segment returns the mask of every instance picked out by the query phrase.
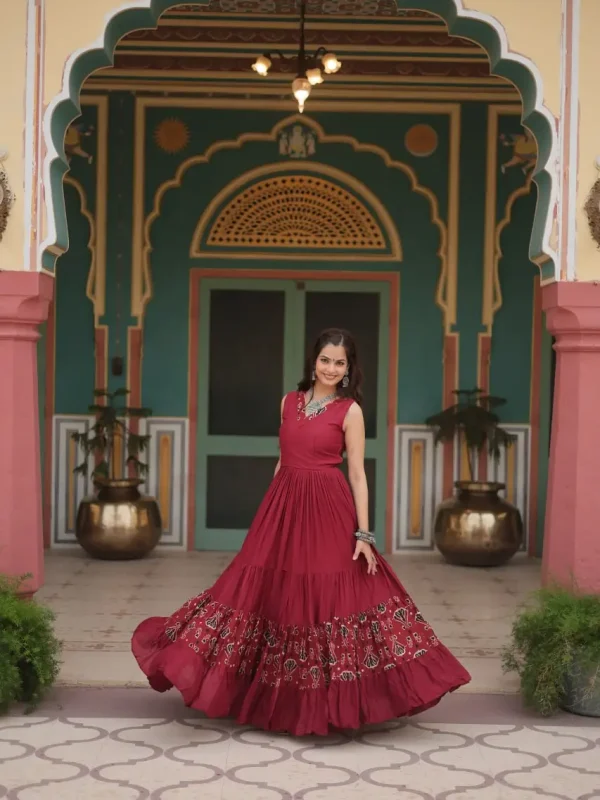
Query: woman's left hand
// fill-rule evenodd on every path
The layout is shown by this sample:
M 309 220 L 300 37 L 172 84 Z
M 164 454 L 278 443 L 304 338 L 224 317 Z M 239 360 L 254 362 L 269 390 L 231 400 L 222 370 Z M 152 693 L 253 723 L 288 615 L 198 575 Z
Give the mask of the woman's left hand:
M 367 562 L 368 568 L 368 574 L 376 574 L 377 570 L 377 562 L 375 553 L 370 545 L 363 541 L 358 540 L 356 546 L 353 557 L 353 560 L 357 560 L 362 553 Z

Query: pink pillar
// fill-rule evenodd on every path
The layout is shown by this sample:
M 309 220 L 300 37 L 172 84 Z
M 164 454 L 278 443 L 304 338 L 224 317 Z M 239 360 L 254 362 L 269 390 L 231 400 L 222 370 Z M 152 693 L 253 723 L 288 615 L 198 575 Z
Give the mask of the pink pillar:
M 574 584 L 585 592 L 600 593 L 600 417 L 598 411 L 600 407 L 600 285 L 593 283 L 560 282 L 544 286 L 542 292 L 548 330 L 556 339 L 556 368 L 543 560 L 543 580 L 545 584 L 555 581 L 567 586 Z
M 37 342 L 40 337 L 38 326 L 46 319 L 53 291 L 54 279 L 48 275 L 37 272 L 2 271 L 0 275 L 0 441 L 0 573 L 16 576 L 30 572 L 33 576 L 25 588 L 27 593 L 34 593 L 43 584 L 43 555 L 42 500 L 37 365 Z

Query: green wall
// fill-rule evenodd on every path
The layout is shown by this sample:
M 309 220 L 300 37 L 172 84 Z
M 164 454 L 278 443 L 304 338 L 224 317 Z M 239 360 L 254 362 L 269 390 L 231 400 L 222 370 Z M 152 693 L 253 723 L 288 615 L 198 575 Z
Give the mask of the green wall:
M 194 266 L 297 268 L 300 262 L 270 260 L 266 263 L 235 259 L 191 260 L 188 247 L 197 221 L 214 195 L 243 172 L 266 163 L 286 162 L 275 141 L 260 141 L 222 150 L 184 173 L 180 188 L 165 193 L 160 215 L 151 228 L 152 301 L 147 306 L 144 324 L 143 402 L 161 416 L 187 416 L 189 269 Z M 443 315 L 434 300 L 440 270 L 438 229 L 432 222 L 429 200 L 413 191 L 409 177 L 401 170 L 388 167 L 380 155 L 347 142 L 319 143 L 313 159 L 348 173 L 368 187 L 387 208 L 399 232 L 405 256 L 401 264 L 331 262 L 317 253 L 304 264 L 310 269 L 399 269 L 401 280 L 399 354 L 398 423 L 417 424 L 441 406 L 443 366 Z M 536 200 L 535 188 L 513 205 L 512 218 L 501 238 L 502 255 L 498 267 L 504 302 L 494 318 L 490 389 L 509 399 L 503 418 L 516 424 L 529 422 L 533 284 L 536 268 L 528 261 L 528 246 Z M 470 388 L 477 383 L 479 335 L 483 332 L 482 315 L 488 104 L 472 101 L 461 105 L 460 136 L 460 182 L 457 321 L 454 331 L 460 334 L 459 385 Z M 70 249 L 60 260 L 57 276 L 56 383 L 55 412 L 84 413 L 93 387 L 94 364 L 93 309 L 84 294 L 90 260 L 88 222 L 81 212 L 78 192 L 66 186 Z M 134 96 L 116 92 L 109 95 L 106 256 L 106 312 L 100 321 L 109 328 L 109 356 L 126 354 L 127 326 L 135 323 L 130 317 L 134 135 Z M 351 137 L 355 142 L 376 146 L 414 170 L 421 185 L 435 193 L 442 218 L 447 222 L 449 192 L 449 117 L 432 105 L 431 112 L 382 114 L 322 113 L 310 115 L 330 136 Z M 234 139 L 249 131 L 267 134 L 284 116 L 278 112 L 149 107 L 146 112 L 144 202 L 146 215 L 152 210 L 156 188 L 175 175 L 178 165 L 191 156 L 205 152 L 215 142 Z M 498 144 L 496 223 L 502 219 L 509 194 L 526 180 L 519 166 L 502 174 L 499 164 L 511 155 Z M 405 147 L 405 133 L 418 122 L 432 125 L 438 136 L 438 147 L 432 155 L 415 158 Z M 189 141 L 178 153 L 169 153 L 159 147 L 155 136 L 158 124 L 169 117 L 182 121 L 189 132 Z M 86 191 L 88 207 L 95 212 L 96 166 L 73 156 L 70 172 Z M 499 116 L 499 134 L 520 133 L 517 115 Z M 96 108 L 84 105 L 83 123 L 96 127 Z M 97 153 L 96 129 L 84 142 L 90 152 Z M 124 382 L 125 377 L 108 380 L 113 389 Z
M 77 123 L 87 134 L 82 140 L 82 147 L 95 160 L 89 163 L 84 157 L 72 156 L 70 173 L 65 179 L 64 189 L 69 241 L 69 250 L 58 259 L 55 286 L 55 381 L 54 412 L 61 414 L 83 414 L 93 399 L 95 363 L 94 316 L 92 302 L 88 299 L 86 292 L 96 231 L 92 230 L 86 211 L 93 220 L 96 215 L 96 168 L 98 120 L 96 107 L 83 105 L 82 117 Z M 69 180 L 77 182 L 82 194 Z
M 183 416 L 187 413 L 188 276 L 190 267 L 199 266 L 293 268 L 298 268 L 298 261 L 221 259 L 217 261 L 189 259 L 188 250 L 196 223 L 213 196 L 243 172 L 280 159 L 276 142 L 249 143 L 240 149 L 219 151 L 208 163 L 190 167 L 185 174 L 180 188 L 164 195 L 160 215 L 151 230 L 153 299 L 147 310 L 144 328 L 145 354 L 152 353 L 152 358 L 144 357 L 143 394 L 158 415 Z M 432 224 L 430 203 L 426 197 L 413 193 L 410 178 L 400 169 L 391 170 L 379 154 L 356 152 L 351 144 L 328 144 L 320 142 L 316 157 L 319 162 L 349 173 L 374 192 L 389 211 L 402 241 L 403 261 L 400 267 L 403 305 L 400 317 L 399 358 L 401 364 L 398 417 L 407 422 L 420 423 L 426 410 L 436 410 L 442 393 L 441 352 L 443 332 L 441 311 L 433 302 L 440 269 L 437 253 L 440 244 L 438 228 Z M 439 127 L 446 143 L 439 148 L 438 165 L 428 167 L 426 178 L 441 197 L 441 205 L 447 206 L 447 186 L 439 177 L 447 160 L 447 118 L 431 114 L 431 122 Z M 149 166 L 146 185 L 147 211 L 156 189 L 169 171 L 164 164 L 166 157 L 149 141 L 147 158 Z M 383 140 L 401 156 L 400 147 L 407 129 L 422 118 L 389 117 L 384 116 L 380 125 Z M 333 262 L 316 252 L 304 265 L 316 270 L 357 268 L 367 271 L 397 267 L 390 263 L 370 262 Z M 246 117 L 246 129 L 268 131 L 279 118 L 272 114 L 253 114 Z M 219 116 L 214 139 L 231 138 L 239 131 L 226 121 L 237 119 L 233 112 Z M 337 126 L 358 139 L 367 135 L 366 130 L 341 125 Z M 199 119 L 187 119 L 192 130 L 202 127 Z M 329 120 L 318 120 L 330 134 Z M 152 130 L 155 122 L 149 113 L 148 129 Z M 361 122 L 360 117 L 349 117 L 347 122 Z M 419 347 L 413 346 L 418 329 Z M 173 353 L 182 354 L 180 359 L 173 359 Z

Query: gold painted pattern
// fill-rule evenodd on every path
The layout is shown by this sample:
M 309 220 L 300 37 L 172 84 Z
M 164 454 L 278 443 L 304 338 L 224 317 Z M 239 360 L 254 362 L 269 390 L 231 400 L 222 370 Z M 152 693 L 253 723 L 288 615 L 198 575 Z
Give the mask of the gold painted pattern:
M 117 433 L 114 438 L 114 444 L 112 454 L 112 468 L 115 479 L 121 479 L 123 475 L 122 467 L 123 463 L 123 448 L 124 444 L 122 435 Z
M 514 445 L 506 449 L 506 489 L 505 494 L 507 501 L 515 505 L 516 499 L 516 483 L 515 479 L 516 465 L 516 447 Z
M 97 148 L 95 161 L 96 171 L 96 179 L 95 220 L 93 245 L 88 245 L 92 251 L 92 256 L 86 289 L 87 295 L 94 305 L 95 326 L 99 327 L 99 320 L 105 314 L 106 296 L 106 235 L 108 163 L 108 96 L 103 97 L 95 95 L 81 98 L 82 105 L 97 106 Z M 78 183 L 68 173 L 64 179 L 65 183 Z
M 173 458 L 173 442 L 171 434 L 161 434 L 158 442 L 159 459 L 158 470 L 159 474 L 158 481 L 158 502 L 161 514 L 163 525 L 163 530 L 170 530 L 171 506 L 171 485 Z
M 150 235 L 152 225 L 160 213 L 161 204 L 165 193 L 171 189 L 180 187 L 187 170 L 195 164 L 208 163 L 220 150 L 237 150 L 249 142 L 275 142 L 281 131 L 294 123 L 301 123 L 314 131 L 319 143 L 336 143 L 349 145 L 355 152 L 375 154 L 380 157 L 388 168 L 400 170 L 410 179 L 412 191 L 429 199 L 431 210 L 431 221 L 440 231 L 437 255 L 440 261 L 440 273 L 436 291 L 436 302 L 443 312 L 445 329 L 449 332 L 456 319 L 457 281 L 459 164 L 460 142 L 460 105 L 456 103 L 380 103 L 376 111 L 421 114 L 447 114 L 450 119 L 450 140 L 448 225 L 441 219 L 437 196 L 432 190 L 420 184 L 415 170 L 405 163 L 394 160 L 386 150 L 374 144 L 360 142 L 350 135 L 327 135 L 321 125 L 309 118 L 296 114 L 283 119 L 268 133 L 246 133 L 233 140 L 224 140 L 213 143 L 204 153 L 187 159 L 178 168 L 174 177 L 164 182 L 155 192 L 152 212 L 144 219 L 144 193 L 146 109 L 150 107 L 232 108 L 231 100 L 197 98 L 137 97 L 136 102 L 134 165 L 134 186 L 131 314 L 142 324 L 145 308 L 152 296 L 152 282 L 150 266 L 150 254 L 152 250 Z M 197 228 L 190 252 L 191 257 L 203 257 L 202 253 L 194 245 L 198 238 Z M 248 180 L 248 173 L 243 180 L 232 181 L 228 193 Z M 348 104 L 348 111 L 364 111 L 364 104 Z M 281 170 L 280 164 L 264 167 L 264 172 Z M 236 108 L 252 107 L 251 101 L 235 103 Z M 336 255 L 329 253 L 326 260 L 336 260 Z M 263 108 L 271 108 L 272 104 L 265 100 Z M 303 171 L 308 168 L 307 162 L 302 162 Z M 248 257 L 257 258 L 258 254 L 252 253 Z M 352 253 L 343 260 L 352 260 Z M 273 107 L 280 109 L 280 104 L 276 103 Z M 207 256 L 215 258 L 214 251 Z M 375 208 L 376 213 L 381 218 L 379 210 Z
M 264 180 L 245 189 L 230 201 L 214 223 L 207 238 L 207 244 L 213 246 L 306 248 L 311 249 L 355 249 L 386 250 L 386 241 L 376 219 L 360 200 L 343 187 L 317 176 L 292 174 L 287 173 Z
M 68 477 L 67 492 L 67 531 L 75 531 L 76 509 L 76 475 L 74 471 L 77 465 L 77 444 L 71 437 L 72 431 L 69 431 L 68 462 L 67 473 Z
M 513 208 L 518 199 L 529 194 L 531 190 L 533 179 L 531 172 L 527 177 L 524 185 L 517 188 L 510 194 L 506 202 L 503 219 L 496 225 L 493 270 L 494 294 L 491 310 L 492 321 L 496 313 L 502 306 L 503 301 L 502 288 L 499 271 L 500 262 L 503 256 L 501 241 L 502 235 L 504 231 L 508 226 L 512 219 Z
M 225 258 L 234 257 L 238 259 L 262 259 L 271 258 L 306 261 L 306 253 L 301 250 L 293 251 L 274 252 L 266 248 L 261 251 L 245 249 L 237 249 L 233 251 L 204 249 L 202 245 L 206 230 L 211 226 L 212 220 L 219 209 L 246 186 L 256 183 L 267 176 L 282 175 L 288 176 L 293 169 L 300 166 L 304 173 L 327 177 L 333 182 L 348 187 L 349 194 L 362 199 L 374 212 L 389 241 L 389 246 L 382 252 L 373 249 L 369 254 L 347 252 L 339 253 L 330 250 L 323 256 L 324 260 L 333 261 L 402 261 L 402 248 L 397 230 L 385 206 L 364 184 L 348 173 L 326 164 L 302 160 L 291 159 L 284 164 L 276 163 L 255 168 L 242 174 L 232 181 L 211 200 L 202 215 L 193 234 L 190 250 L 190 258 Z M 163 184 L 159 191 L 168 189 L 167 184 Z M 147 222 L 146 241 L 149 237 L 149 226 Z M 161 213 L 157 207 L 157 216 Z
M 486 203 L 485 212 L 482 317 L 486 335 L 491 336 L 495 314 L 502 306 L 502 294 L 499 273 L 499 265 L 502 255 L 500 244 L 501 236 L 511 219 L 513 206 L 518 198 L 529 193 L 531 189 L 532 175 L 528 175 L 524 185 L 513 191 L 507 200 L 502 220 L 497 224 L 497 183 L 498 161 L 498 118 L 503 115 L 522 116 L 522 106 L 508 105 L 489 106 L 488 113 L 486 180 Z
M 411 538 L 420 538 L 422 534 L 423 485 L 424 457 L 424 443 L 421 441 L 411 441 L 411 472 L 410 495 L 410 534 Z
M 461 438 L 460 453 L 460 481 L 468 481 L 471 479 L 469 465 L 469 455 L 467 446 L 465 441 Z

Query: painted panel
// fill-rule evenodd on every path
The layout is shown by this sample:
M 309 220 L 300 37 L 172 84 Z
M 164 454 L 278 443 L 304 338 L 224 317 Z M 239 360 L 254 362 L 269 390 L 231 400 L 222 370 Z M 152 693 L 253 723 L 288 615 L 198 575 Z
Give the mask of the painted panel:
M 433 528 L 435 508 L 443 498 L 442 477 L 443 451 L 441 446 L 435 446 L 433 432 L 426 427 L 410 426 L 397 426 L 396 433 L 394 496 L 394 551 L 414 549 L 430 549 L 434 547 Z M 517 436 L 515 444 L 497 464 L 491 459 L 487 460 L 488 479 L 506 484 L 506 491 L 501 493 L 520 510 L 526 534 L 522 549 L 526 550 L 528 546 L 528 537 L 530 465 L 530 428 L 526 425 L 505 425 L 506 429 Z M 453 481 L 468 480 L 469 476 L 465 450 L 458 447 L 458 442 L 455 448 Z M 480 464 L 476 464 L 474 479 L 477 479 Z
M 150 436 L 147 455 L 148 473 L 143 490 L 157 499 L 160 508 L 163 525 L 163 533 L 158 547 L 173 548 L 185 548 L 187 540 L 187 494 L 188 435 L 189 427 L 187 419 L 165 418 L 153 417 L 142 421 L 139 432 Z
M 58 314 L 56 383 L 57 413 L 85 416 L 94 376 L 94 346 L 106 338 L 107 344 L 96 355 L 96 383 L 114 354 L 127 356 L 126 341 L 140 341 L 140 353 L 120 377 L 102 378 L 113 389 L 127 381 L 160 419 L 188 418 L 189 378 L 190 270 L 196 267 L 294 269 L 371 271 L 391 268 L 401 274 L 402 296 L 398 345 L 396 422 L 404 429 L 421 428 L 424 417 L 440 409 L 443 387 L 482 385 L 509 399 L 503 417 L 529 422 L 532 366 L 531 347 L 534 267 L 527 258 L 536 192 L 525 192 L 529 173 L 524 153 L 518 106 L 497 106 L 485 103 L 404 103 L 396 113 L 378 113 L 375 127 L 372 115 L 320 111 L 304 117 L 305 133 L 299 138 L 279 112 L 202 108 L 193 98 L 133 97 L 125 91 L 105 95 L 110 121 L 107 139 L 108 167 L 104 174 L 97 165 L 103 157 L 101 106 L 90 97 L 82 119 L 84 127 L 72 155 L 71 177 L 83 187 L 100 249 L 104 241 L 106 285 L 104 310 L 94 329 L 94 308 L 85 294 L 84 276 L 89 274 L 91 228 L 75 186 L 66 186 L 72 249 L 60 260 L 57 287 Z M 255 252 L 210 261 L 189 255 L 193 232 L 214 197 L 248 172 L 268 166 L 310 176 L 309 162 L 343 173 L 377 199 L 388 215 L 401 241 L 401 261 L 360 260 L 335 263 L 324 250 L 309 255 L 298 247 L 292 261 L 274 258 L 266 262 Z M 432 469 L 428 445 L 413 442 L 411 470 L 425 474 Z M 149 220 L 144 240 L 144 217 L 155 208 L 157 187 L 175 177 L 180 186 L 163 194 L 155 221 Z M 130 314 L 135 296 L 146 298 L 143 330 L 131 328 L 140 320 Z M 444 349 L 444 336 L 457 340 L 456 379 Z M 97 210 L 101 194 L 107 204 L 104 240 Z M 425 528 L 414 510 L 405 530 Z M 206 158 L 177 175 L 184 161 L 204 154 Z M 447 327 L 453 293 L 457 300 L 457 318 Z M 324 133 L 311 140 L 307 133 L 311 120 Z M 456 452 L 453 472 L 460 474 L 461 453 Z M 163 456 L 175 441 L 162 440 Z M 447 481 L 452 477 L 452 453 L 448 458 Z M 144 252 L 151 270 L 144 273 Z M 218 219 L 219 205 L 208 222 Z
M 442 372 L 443 314 L 440 305 L 446 302 L 445 282 L 450 270 L 449 247 L 457 232 L 446 231 L 447 212 L 433 190 L 419 184 L 419 175 L 409 165 L 392 163 L 386 151 L 374 145 L 354 143 L 348 135 L 329 136 L 325 130 L 317 141 L 319 170 L 326 171 L 348 190 L 360 185 L 373 194 L 397 230 L 402 244 L 402 260 L 389 266 L 402 271 L 404 307 L 400 316 L 399 356 L 401 365 L 397 417 L 404 422 L 420 423 L 424 414 L 435 411 L 442 394 Z M 257 170 L 272 171 L 273 159 L 279 157 L 277 131 L 264 133 L 227 147 L 217 141 L 208 159 L 194 155 L 187 169 L 178 171 L 175 185 L 155 200 L 154 215 L 147 221 L 149 265 L 151 269 L 152 298 L 145 310 L 143 395 L 158 414 L 179 416 L 185 414 L 188 382 L 184 361 L 173 354 L 184 353 L 188 345 L 188 325 L 182 316 L 172 316 L 172 308 L 183 309 L 189 305 L 188 277 L 190 268 L 203 263 L 188 254 L 193 235 L 212 198 L 236 180 L 243 190 L 242 176 L 258 176 Z M 294 269 L 300 259 L 304 267 L 317 271 L 351 267 L 368 273 L 382 266 L 376 261 L 347 248 L 342 261 L 335 262 L 335 253 L 305 251 L 297 246 L 295 264 L 284 259 L 270 258 L 267 266 L 272 270 Z M 218 260 L 217 266 L 224 269 L 263 266 L 261 255 L 250 251 Z M 316 165 L 305 159 L 285 159 L 282 163 L 296 174 L 313 175 Z M 247 126 L 264 131 L 267 116 L 252 114 Z M 165 156 L 159 156 L 148 166 L 147 183 L 158 183 L 153 171 Z M 445 199 L 447 192 L 441 190 L 448 178 L 447 170 L 437 175 L 437 187 Z M 207 116 L 196 109 L 196 129 Z M 396 115 L 389 118 L 390 126 L 404 124 Z M 414 348 L 414 331 L 419 328 L 419 349 Z M 357 122 L 356 116 L 348 116 L 350 133 Z M 431 113 L 432 119 L 444 119 L 443 115 Z M 149 120 L 155 110 L 146 111 Z M 421 169 L 428 158 L 421 157 Z M 218 221 L 219 207 L 214 209 Z
M 418 549 L 431 549 L 433 545 L 433 524 L 436 505 L 442 500 L 443 455 L 442 448 L 435 445 L 433 432 L 426 427 L 412 426 L 397 426 L 396 433 L 394 496 L 394 551 Z
M 75 529 L 76 517 L 79 503 L 92 489 L 89 476 L 93 468 L 90 460 L 87 476 L 76 474 L 72 471 L 81 461 L 81 452 L 71 437 L 74 432 L 87 433 L 93 423 L 93 418 L 80 416 L 55 415 L 53 421 L 52 486 L 51 547 L 76 544 Z
M 530 487 L 531 430 L 529 425 L 513 425 L 507 424 L 503 426 L 507 431 L 517 437 L 514 445 L 505 452 L 503 451 L 500 459 L 497 463 L 491 458 L 488 463 L 488 479 L 506 484 L 506 490 L 501 493 L 506 499 L 518 508 L 522 516 L 525 533 L 525 539 L 522 549 L 527 551 L 530 535 L 535 537 L 536 531 L 528 531 Z
M 149 470 L 146 481 L 141 490 L 146 491 L 158 500 L 163 518 L 164 532 L 158 547 L 177 548 L 185 547 L 187 528 L 187 483 L 188 419 L 151 418 L 143 421 L 140 430 L 150 435 L 147 459 Z M 79 416 L 55 415 L 53 422 L 53 465 L 51 547 L 76 543 L 75 524 L 78 506 L 83 497 L 93 492 L 90 477 L 93 467 L 91 458 L 88 469 L 88 476 L 76 475 L 72 469 L 81 462 L 81 453 L 71 438 L 72 432 L 88 432 L 94 418 Z M 117 453 L 119 464 L 115 472 L 117 476 L 126 474 L 126 454 L 122 448 Z

